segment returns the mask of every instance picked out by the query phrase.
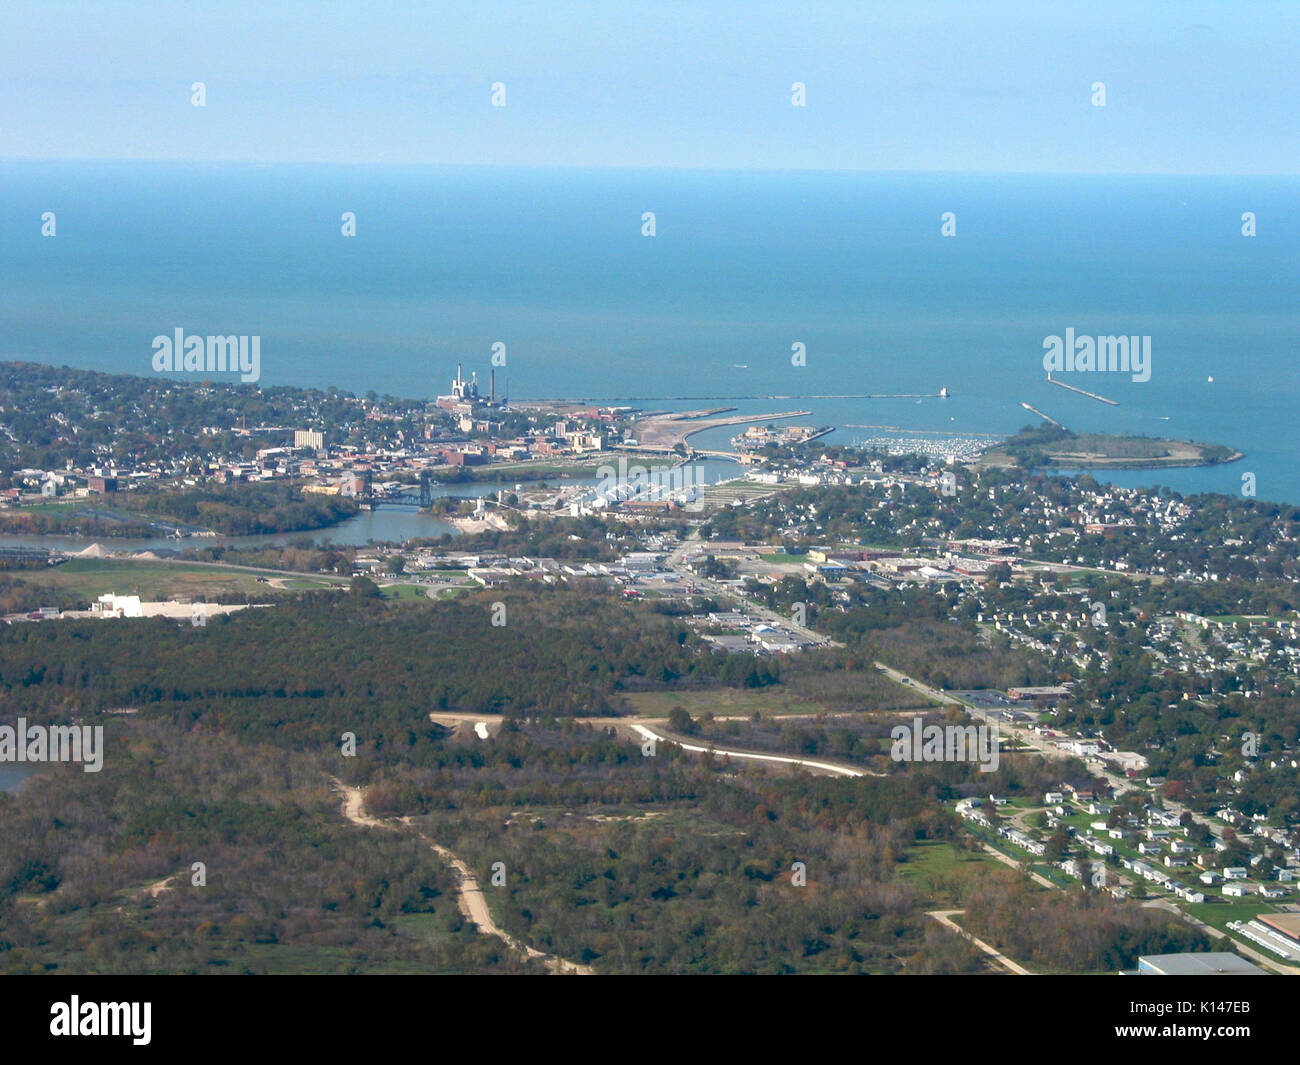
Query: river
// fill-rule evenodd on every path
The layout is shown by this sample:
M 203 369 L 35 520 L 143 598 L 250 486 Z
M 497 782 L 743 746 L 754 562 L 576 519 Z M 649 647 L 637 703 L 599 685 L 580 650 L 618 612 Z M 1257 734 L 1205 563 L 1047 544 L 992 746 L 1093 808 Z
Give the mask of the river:
M 50 535 L 46 536 L 0 535 L 0 546 L 34 546 L 70 553 L 82 552 L 93 543 L 100 543 L 106 551 L 187 550 L 219 545 L 230 547 L 253 548 L 310 541 L 314 545 L 363 546 L 371 542 L 399 542 L 413 538 L 434 538 L 444 534 L 459 535 L 459 531 L 447 521 L 409 505 L 381 505 L 374 511 L 363 511 L 340 523 L 323 529 L 251 536 L 168 538 L 103 538 Z M 471 499 L 493 495 L 500 491 L 513 492 L 517 483 L 526 491 L 540 487 L 541 481 L 518 482 L 511 480 L 432 486 L 431 493 L 434 498 L 451 497 Z M 740 475 L 740 466 L 734 462 L 719 459 L 699 461 L 693 465 L 700 483 L 712 483 Z M 592 487 L 601 481 L 596 477 L 555 476 L 543 482 L 551 486 Z M 647 466 L 667 464 L 667 460 L 657 459 L 652 461 L 639 460 Z

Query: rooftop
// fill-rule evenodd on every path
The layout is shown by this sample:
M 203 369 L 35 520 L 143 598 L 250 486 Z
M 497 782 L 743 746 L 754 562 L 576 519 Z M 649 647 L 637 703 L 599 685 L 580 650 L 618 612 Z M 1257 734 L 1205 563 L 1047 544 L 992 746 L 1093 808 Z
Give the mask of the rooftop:
M 1204 953 L 1183 953 L 1141 956 L 1138 961 L 1139 972 L 1143 974 L 1172 975 L 1266 975 L 1264 971 L 1249 961 L 1235 954 L 1226 952 L 1208 952 Z

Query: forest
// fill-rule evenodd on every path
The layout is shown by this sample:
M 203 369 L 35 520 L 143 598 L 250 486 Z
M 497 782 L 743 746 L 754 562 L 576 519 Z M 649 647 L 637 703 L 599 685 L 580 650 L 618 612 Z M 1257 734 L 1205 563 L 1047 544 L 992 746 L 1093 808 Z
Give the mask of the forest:
M 107 720 L 108 759 L 102 772 L 88 775 L 73 765 L 51 765 L 27 781 L 18 796 L 0 795 L 0 973 L 402 973 L 543 971 L 467 925 L 456 906 L 452 873 L 426 846 L 395 833 L 366 833 L 349 826 L 340 815 L 340 802 L 319 762 L 232 736 L 124 715 Z M 202 863 L 203 884 L 195 884 L 195 862 Z
M 355 500 L 335 495 L 303 494 L 297 485 L 281 482 L 224 486 L 206 485 L 199 489 L 171 489 L 145 490 L 122 495 L 115 500 L 118 506 L 151 516 L 210 529 L 226 535 L 257 535 L 318 529 L 335 524 L 358 513 L 359 507 Z
M 621 692 L 803 682 L 798 671 L 707 651 L 672 618 L 594 590 L 498 590 L 442 603 L 399 604 L 376 598 L 360 580 L 352 593 L 320 593 L 195 627 L 158 620 L 14 626 L 0 631 L 0 719 L 105 724 L 105 769 L 87 775 L 74 766 L 46 766 L 15 795 L 0 797 L 0 969 L 28 972 L 467 972 L 536 970 L 493 940 L 469 930 L 454 907 L 448 870 L 399 817 L 464 858 L 485 882 L 500 861 L 505 879 L 488 889 L 498 922 L 533 945 L 608 972 L 983 972 L 988 962 L 925 915 L 937 896 L 958 904 L 984 879 L 979 858 L 944 802 L 989 788 L 973 766 L 917 764 L 887 777 L 850 780 L 736 766 L 662 746 L 651 756 L 612 730 Z M 1078 929 L 1097 950 L 1077 961 L 1084 968 L 1173 941 L 1169 930 L 1098 906 Z M 1013 794 L 1038 792 L 1069 768 L 1009 758 L 994 785 Z M 491 741 L 430 722 L 428 711 L 452 708 L 506 715 Z M 912 871 L 919 847 L 951 852 L 967 874 L 931 888 Z M 366 809 L 392 826 L 366 829 L 346 823 L 330 779 L 367 788 Z M 833 720 L 796 724 L 795 743 L 841 745 Z M 821 675 L 876 676 L 854 653 L 838 651 Z M 1057 915 L 1040 906 L 1021 916 L 1027 934 L 1045 940 Z M 193 884 L 194 862 L 204 862 L 206 886 Z M 504 605 L 505 626 L 492 626 L 493 604 Z M 356 736 L 355 758 L 341 747 L 348 732 Z M 870 744 L 874 725 L 849 730 Z

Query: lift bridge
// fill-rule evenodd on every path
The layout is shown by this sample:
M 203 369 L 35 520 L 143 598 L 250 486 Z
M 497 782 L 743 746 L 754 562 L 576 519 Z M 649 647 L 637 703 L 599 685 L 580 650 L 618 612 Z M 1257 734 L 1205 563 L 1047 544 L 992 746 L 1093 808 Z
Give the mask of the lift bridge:
M 358 497 L 359 501 L 373 509 L 378 507 L 381 503 L 390 506 L 417 506 L 421 509 L 427 509 L 432 503 L 432 487 L 438 483 L 432 479 L 428 471 L 424 470 L 420 473 L 417 491 L 396 492 L 389 494 L 377 494 L 373 487 L 371 470 L 364 473 L 364 485 L 362 493 Z

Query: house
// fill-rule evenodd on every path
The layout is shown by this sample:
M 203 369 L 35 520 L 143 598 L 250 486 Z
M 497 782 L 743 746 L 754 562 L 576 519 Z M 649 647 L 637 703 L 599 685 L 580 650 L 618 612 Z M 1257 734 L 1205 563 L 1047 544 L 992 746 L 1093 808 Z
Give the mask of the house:
M 1050 791 L 1045 793 L 1044 800 L 1045 805 L 1051 806 L 1059 804 L 1063 802 L 1065 797 L 1063 792 Z
M 1172 854 L 1164 856 L 1164 864 L 1168 867 L 1184 867 L 1189 865 L 1189 859 L 1182 855 Z
M 1228 867 L 1223 870 L 1223 877 L 1227 880 L 1244 880 L 1247 876 L 1247 870 L 1243 867 Z
M 1259 885 L 1258 892 L 1261 897 L 1272 899 L 1282 898 L 1286 894 L 1285 889 L 1275 885 Z
M 1236 883 L 1231 883 L 1223 885 L 1222 892 L 1223 896 L 1238 897 L 1245 897 L 1248 891 L 1244 885 Z
M 1207 871 L 1200 874 L 1199 878 L 1202 883 L 1208 886 L 1213 886 L 1220 878 L 1218 874 L 1212 871 Z

